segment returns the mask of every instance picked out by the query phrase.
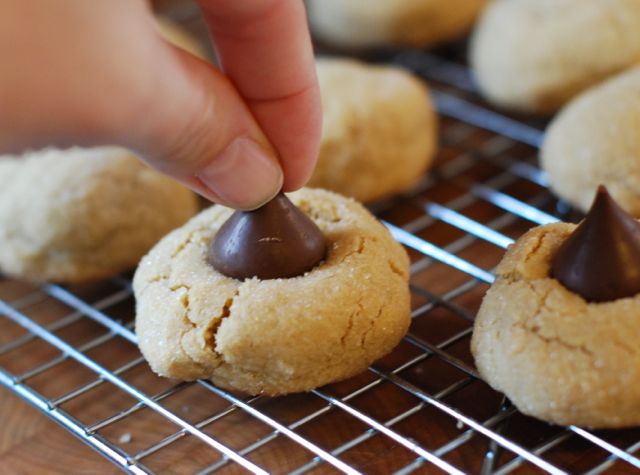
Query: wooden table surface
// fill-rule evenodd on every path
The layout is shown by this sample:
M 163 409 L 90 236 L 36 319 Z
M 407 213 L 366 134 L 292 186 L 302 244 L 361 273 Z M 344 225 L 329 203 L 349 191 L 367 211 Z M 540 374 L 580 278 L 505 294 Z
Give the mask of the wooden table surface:
M 89 447 L 79 441 L 63 428 L 40 413 L 27 403 L 9 391 L 0 389 L 0 473 L 9 474 L 69 474 L 71 466 L 74 474 L 81 475 L 122 473 L 121 471 Z

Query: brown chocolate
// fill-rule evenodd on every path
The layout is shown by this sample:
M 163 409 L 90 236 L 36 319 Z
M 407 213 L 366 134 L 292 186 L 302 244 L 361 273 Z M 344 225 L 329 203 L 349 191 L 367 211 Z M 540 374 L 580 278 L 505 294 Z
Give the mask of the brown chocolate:
M 605 302 L 632 296 L 640 292 L 640 223 L 622 209 L 609 194 L 604 186 L 600 186 L 590 210 L 584 219 L 560 247 L 553 258 L 552 267 L 552 275 L 566 287 L 582 296 L 585 300 L 593 302 Z
M 315 223 L 289 200 L 284 194 L 280 193 L 272 200 L 260 208 L 252 211 L 237 211 L 221 226 L 210 247 L 208 258 L 210 264 L 221 273 L 237 279 L 244 279 L 254 277 L 261 279 L 287 278 L 301 275 L 315 267 L 325 256 L 327 247 L 324 235 Z

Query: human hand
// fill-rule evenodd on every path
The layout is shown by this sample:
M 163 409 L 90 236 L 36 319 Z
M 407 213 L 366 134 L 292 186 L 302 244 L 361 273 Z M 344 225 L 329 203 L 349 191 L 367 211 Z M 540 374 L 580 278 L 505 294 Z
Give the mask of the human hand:
M 4 58 L 0 78 L 0 152 L 14 152 L 47 146 L 118 144 L 134 149 L 150 165 L 178 179 L 212 201 L 243 209 L 258 207 L 282 188 L 287 192 L 305 184 L 314 167 L 320 139 L 321 110 L 313 56 L 302 0 L 199 0 L 224 72 L 165 42 L 157 32 L 153 15 L 145 0 L 110 0 L 106 2 L 88 2 L 84 0 L 0 0 L 0 57 Z

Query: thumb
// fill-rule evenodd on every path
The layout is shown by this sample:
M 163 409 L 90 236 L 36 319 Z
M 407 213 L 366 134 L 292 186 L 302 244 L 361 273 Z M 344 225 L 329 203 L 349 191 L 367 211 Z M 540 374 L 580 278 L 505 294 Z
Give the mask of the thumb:
M 153 76 L 151 89 L 145 92 L 144 111 L 134 115 L 126 136 L 127 145 L 139 153 L 142 158 L 155 168 L 172 176 L 214 202 L 241 209 L 253 209 L 270 200 L 282 187 L 283 173 L 275 152 L 237 91 L 226 77 L 211 65 L 178 48 L 162 42 L 162 46 L 151 66 Z

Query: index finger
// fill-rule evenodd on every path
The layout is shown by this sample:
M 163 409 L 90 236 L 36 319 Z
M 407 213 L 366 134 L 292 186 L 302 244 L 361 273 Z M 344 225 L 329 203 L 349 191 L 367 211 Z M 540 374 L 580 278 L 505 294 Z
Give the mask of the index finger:
M 244 98 L 259 124 L 279 155 L 284 172 L 284 189 L 288 191 L 298 188 L 307 181 L 313 170 L 318 151 L 321 129 L 321 106 L 312 47 L 302 0 L 199 0 L 224 71 Z

